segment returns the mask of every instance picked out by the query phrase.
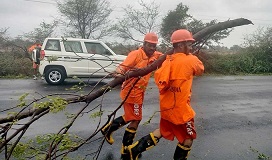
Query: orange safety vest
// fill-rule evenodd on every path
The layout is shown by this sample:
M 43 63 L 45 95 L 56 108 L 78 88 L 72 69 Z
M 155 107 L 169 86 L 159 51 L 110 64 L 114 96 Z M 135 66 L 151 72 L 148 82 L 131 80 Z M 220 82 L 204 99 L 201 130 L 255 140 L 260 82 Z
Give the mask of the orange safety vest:
M 38 47 L 42 47 L 42 45 L 40 44 L 33 44 L 32 46 L 28 48 L 28 52 L 31 53 L 32 53 L 33 50 L 38 46 Z
M 180 124 L 184 124 L 195 116 L 195 113 L 193 109 L 190 105 L 191 91 L 192 84 L 194 75 L 201 75 L 204 71 L 204 67 L 201 61 L 195 56 L 191 54 L 187 55 L 183 53 L 176 53 L 172 55 L 168 55 L 166 59 L 160 68 L 155 72 L 155 82 L 159 89 L 160 95 L 160 104 L 161 118 L 162 118 L 177 125 Z
M 143 68 L 147 66 L 159 58 L 162 54 L 162 53 L 155 51 L 151 57 L 147 57 L 142 47 L 137 50 L 135 50 L 129 53 L 126 59 L 118 66 L 117 71 L 118 72 L 122 73 L 126 73 L 127 71 L 132 70 L 139 68 Z M 133 88 L 131 92 L 130 92 L 129 96 L 126 101 L 128 103 L 134 103 L 141 104 L 143 103 L 144 93 L 148 83 L 151 73 L 150 73 L 146 75 L 142 77 L 141 77 L 134 87 L 133 86 L 134 82 L 138 79 L 136 78 L 131 78 L 123 82 L 121 91 L 120 96 L 123 101 L 126 97 L 132 86 Z

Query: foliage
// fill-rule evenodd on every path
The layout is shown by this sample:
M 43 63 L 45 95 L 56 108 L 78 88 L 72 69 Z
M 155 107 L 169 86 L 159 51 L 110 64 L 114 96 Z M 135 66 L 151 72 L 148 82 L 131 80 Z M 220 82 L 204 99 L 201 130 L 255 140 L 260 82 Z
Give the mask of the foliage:
M 88 38 L 96 39 L 100 39 L 108 34 L 109 25 L 108 24 L 110 23 L 109 18 L 108 18 L 112 11 L 112 10 L 109 5 L 109 2 L 105 0 L 66 0 L 62 2 L 58 2 L 58 7 L 61 14 L 66 18 L 63 22 L 66 26 L 70 29 L 69 36 L 75 37 L 79 36 L 82 38 L 90 39 Z
M 267 27 L 269 28 L 261 28 L 256 31 L 256 33 L 254 33 L 247 38 L 246 39 L 245 46 L 247 47 L 248 51 L 248 52 L 255 53 L 257 54 L 255 56 L 259 59 L 261 59 L 265 62 L 263 63 L 271 62 L 272 60 L 272 27 Z
M 65 109 L 68 103 L 66 100 L 60 97 L 56 96 L 49 96 L 46 98 L 50 99 L 48 101 L 37 103 L 35 101 L 33 107 L 36 109 L 41 108 L 45 108 L 49 107 L 50 108 L 50 112 L 55 113 L 62 111 Z
M 222 53 L 224 48 L 218 48 L 214 47 L 215 50 L 211 49 L 200 52 L 199 57 L 203 62 L 205 66 L 205 73 L 232 74 L 232 75 L 239 74 L 268 74 L 272 73 L 272 28 L 268 28 L 266 29 L 260 29 L 255 33 L 247 37 L 244 47 L 236 46 L 231 47 L 227 52 Z
M 188 6 L 184 5 L 181 3 L 179 4 L 178 4 L 175 10 L 171 11 L 169 11 L 167 15 L 164 17 L 162 21 L 160 33 L 163 38 L 167 41 L 170 40 L 171 35 L 175 30 L 183 28 L 186 28 L 185 24 L 192 16 L 187 13 L 189 9 Z
M 19 136 L 17 141 L 8 141 L 10 135 L 6 135 L 3 133 L 8 133 L 8 131 L 4 132 L 1 129 L 1 142 L 0 144 L 2 148 L 3 143 L 7 143 L 7 156 L 10 157 L 10 156 L 20 160 L 35 158 L 36 160 L 49 159 L 44 157 L 46 157 L 48 152 L 47 149 L 56 147 L 59 152 L 68 152 L 81 143 L 84 143 L 84 140 L 80 137 L 74 134 L 71 134 L 67 132 L 60 133 L 50 133 L 36 136 L 36 138 L 27 140 L 25 136 L 23 139 L 19 140 L 21 137 Z M 8 129 L 8 126 L 14 126 L 18 125 L 21 126 L 20 120 L 16 118 L 14 119 L 11 117 L 17 117 L 19 118 L 18 114 L 23 110 L 29 107 L 33 104 L 32 108 L 37 110 L 41 109 L 45 109 L 49 108 L 49 112 L 54 113 L 63 112 L 68 104 L 66 100 L 57 95 L 51 96 L 53 95 L 46 96 L 40 99 L 37 99 L 28 105 L 26 99 L 30 94 L 26 93 L 21 95 L 19 99 L 19 103 L 15 108 L 11 108 L 8 110 L 19 108 L 22 110 L 19 112 L 11 112 L 10 110 L 8 115 L 14 120 L 7 124 L 6 127 L 2 127 L 2 129 Z M 40 116 L 38 115 L 33 115 L 33 117 L 24 125 L 28 126 L 36 120 L 35 116 Z M 19 130 L 24 130 L 24 127 L 16 129 Z M 64 155 L 63 158 L 66 159 L 70 159 Z M 69 125 L 68 125 L 63 128 L 69 128 Z M 75 115 L 72 117 L 71 118 L 75 117 Z M 12 127 L 9 128 L 12 129 Z M 0 151 L 3 152 L 3 150 Z
M 7 39 L 8 39 L 7 34 L 8 28 L 0 28 L 0 49 L 3 49 L 6 47 Z M 0 51 L 1 53 L 1 50 Z
M 205 28 L 213 25 L 218 23 L 217 20 L 211 20 L 210 22 L 206 23 L 205 23 L 200 20 L 196 20 L 194 17 L 191 21 L 186 24 L 188 30 L 189 30 L 194 34 Z M 225 38 L 229 35 L 232 30 L 233 29 L 226 29 L 215 33 L 209 36 L 207 42 L 206 40 L 205 45 L 211 46 L 212 45 L 215 43 L 218 44 L 220 44 L 220 40 L 224 39 Z
M 35 157 L 36 160 L 44 160 L 46 156 L 46 151 L 50 146 L 53 143 L 59 142 L 58 147 L 60 151 L 65 151 L 73 148 L 73 147 L 78 145 L 81 140 L 82 139 L 78 136 L 74 134 L 65 134 L 61 135 L 57 134 L 53 134 L 48 134 L 42 135 L 38 135 L 33 139 L 27 140 L 23 140 L 26 142 L 19 142 L 14 149 L 12 156 L 17 159 L 19 160 L 23 160 Z
M 94 118 L 101 117 L 102 116 L 104 111 L 96 111 L 98 112 L 94 112 L 90 114 L 90 118 Z
M 198 32 L 206 27 L 216 24 L 218 22 L 215 20 L 213 20 L 207 23 L 205 23 L 200 20 L 198 20 L 194 18 L 189 14 L 188 13 L 189 8 L 181 3 L 179 4 L 178 4 L 175 10 L 171 11 L 169 11 L 167 15 L 163 18 L 160 31 L 161 36 L 163 37 L 165 41 L 169 41 L 172 33 L 176 30 L 179 29 L 183 29 L 181 28 L 187 29 L 193 33 L 194 34 Z M 206 43 L 206 45 L 210 45 L 213 43 L 211 42 L 219 43 L 220 40 L 227 37 L 230 33 L 233 30 L 227 29 L 219 32 L 217 32 L 209 37 L 209 39 Z
M 10 53 L 0 53 L 0 76 L 8 76 L 12 75 L 16 76 L 21 75 L 29 76 L 32 75 L 32 62 L 27 58 L 22 57 L 18 54 L 16 52 L 12 53 L 12 52 Z
M 199 55 L 200 58 L 203 62 L 205 66 L 205 72 L 207 73 L 228 74 L 234 75 L 241 74 L 257 74 L 272 73 L 272 61 L 268 58 L 269 56 L 267 52 L 262 52 L 252 48 L 253 47 L 248 47 L 250 48 L 245 48 L 240 50 L 238 53 L 230 54 L 203 54 L 203 53 Z

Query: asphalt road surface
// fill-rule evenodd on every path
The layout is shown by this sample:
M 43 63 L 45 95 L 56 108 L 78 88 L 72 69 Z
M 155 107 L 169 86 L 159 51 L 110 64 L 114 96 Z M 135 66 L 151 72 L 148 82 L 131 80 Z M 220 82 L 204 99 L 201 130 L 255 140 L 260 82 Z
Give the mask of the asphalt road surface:
M 189 160 L 257 160 L 261 158 L 266 159 L 272 159 L 272 76 L 203 76 L 195 79 L 193 86 L 192 105 L 197 114 L 195 119 L 195 123 L 198 135 L 193 145 L 189 158 Z M 66 80 L 65 84 L 60 86 L 52 86 L 47 84 L 41 80 L 10 80 L 0 79 L 0 110 L 2 110 L 16 105 L 20 96 L 25 93 L 30 93 L 26 100 L 31 101 L 41 95 L 45 95 L 55 93 L 73 93 L 69 88 L 79 83 L 74 80 Z M 150 124 L 144 125 L 154 113 L 159 110 L 158 101 L 158 93 L 153 79 L 151 79 L 145 97 L 143 113 L 143 119 L 139 127 L 135 140 L 147 134 L 157 128 L 159 124 L 159 114 L 155 114 Z M 31 137 L 40 134 L 56 132 L 67 122 L 66 117 L 64 113 L 46 115 L 42 118 L 27 131 L 26 136 Z M 143 153 L 142 160 L 168 160 L 172 159 L 177 142 L 176 140 L 172 141 L 161 139 L 157 146 Z M 90 107 L 92 108 L 101 103 L 104 111 L 100 126 L 105 123 L 107 117 L 120 103 L 119 94 L 120 86 L 107 93 L 103 98 L 100 98 L 91 103 Z M 71 129 L 71 132 L 79 135 L 84 138 L 89 137 L 95 130 L 99 122 L 99 118 L 90 118 L 90 114 L 86 113 L 79 118 Z M 104 143 L 98 158 L 100 160 L 116 160 L 120 159 L 120 150 L 123 133 L 125 128 L 123 127 L 114 133 L 115 144 L 111 145 Z M 87 159 L 93 159 L 91 153 L 97 150 L 99 144 L 101 144 L 101 138 L 96 141 L 85 145 L 77 151 L 73 152 L 71 156 L 81 155 L 82 157 L 87 155 Z M 85 105 L 82 103 L 69 105 L 65 112 L 75 113 Z M 89 82 L 90 86 L 85 88 L 80 94 L 85 94 L 89 92 L 96 82 Z M 122 109 L 117 112 L 117 116 L 122 115 Z M 101 137 L 99 132 L 93 139 Z M 100 83 L 97 87 L 101 87 L 104 83 Z M 3 159 L 3 154 L 0 154 L 0 159 Z M 1 117 L 5 116 L 2 112 Z

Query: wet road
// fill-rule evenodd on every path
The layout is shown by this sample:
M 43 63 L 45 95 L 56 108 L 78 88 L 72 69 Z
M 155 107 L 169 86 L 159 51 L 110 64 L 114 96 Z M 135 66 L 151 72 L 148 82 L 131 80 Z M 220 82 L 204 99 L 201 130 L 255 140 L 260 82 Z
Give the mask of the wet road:
M 257 160 L 260 155 L 272 158 L 272 76 L 203 76 L 195 79 L 193 88 L 192 105 L 197 114 L 195 121 L 198 136 L 193 145 L 189 160 Z M 19 96 L 26 92 L 29 93 L 28 100 L 30 101 L 39 94 L 44 95 L 54 93 L 65 93 L 72 92 L 67 89 L 78 83 L 73 80 L 68 80 L 64 85 L 58 86 L 51 86 L 40 80 L 35 81 L 30 79 L 26 80 L 1 80 L 0 81 L 0 110 L 17 105 Z M 157 128 L 159 120 L 159 114 L 156 114 L 149 125 L 143 125 L 158 108 L 158 93 L 152 78 L 145 96 L 145 101 L 143 113 L 143 118 L 136 137 L 138 139 Z M 52 114 L 44 117 L 31 127 L 26 134 L 29 136 L 57 131 L 67 122 L 64 114 Z M 172 159 L 177 141 L 169 141 L 161 139 L 158 145 L 143 154 L 142 160 L 167 160 Z M 114 137 L 116 142 L 112 145 L 104 144 L 98 160 L 115 160 L 119 159 L 119 153 L 123 134 L 125 127 L 115 132 Z M 71 131 L 76 133 L 84 137 L 88 137 L 96 129 L 99 119 L 90 117 L 87 113 L 77 121 Z M 105 113 L 102 117 L 102 123 L 106 121 L 107 115 L 117 107 L 120 103 L 119 94 L 119 87 L 106 94 L 102 103 Z M 97 143 L 86 144 L 83 148 L 73 154 L 85 155 L 90 153 L 97 149 Z M 76 112 L 85 104 L 83 103 L 70 105 L 67 108 L 67 112 Z M 92 107 L 100 103 L 102 99 L 101 98 L 91 103 Z M 92 88 L 88 86 L 82 93 L 84 94 Z M 117 113 L 118 116 L 122 114 L 122 110 Z M 95 81 L 90 84 L 94 85 Z M 97 134 L 97 138 L 101 136 Z M 4 115 L 0 114 L 1 118 Z

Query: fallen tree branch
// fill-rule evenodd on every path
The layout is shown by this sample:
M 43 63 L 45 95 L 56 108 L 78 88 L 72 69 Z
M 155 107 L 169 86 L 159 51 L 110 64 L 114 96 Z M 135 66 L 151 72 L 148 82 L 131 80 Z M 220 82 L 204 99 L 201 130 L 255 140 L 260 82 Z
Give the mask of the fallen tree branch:
M 250 20 L 242 18 L 237 18 L 239 19 L 230 20 L 222 22 L 220 22 L 211 26 L 205 28 L 193 35 L 193 36 L 196 41 L 200 41 L 207 36 L 213 33 L 230 28 L 231 28 L 244 25 L 253 24 Z

